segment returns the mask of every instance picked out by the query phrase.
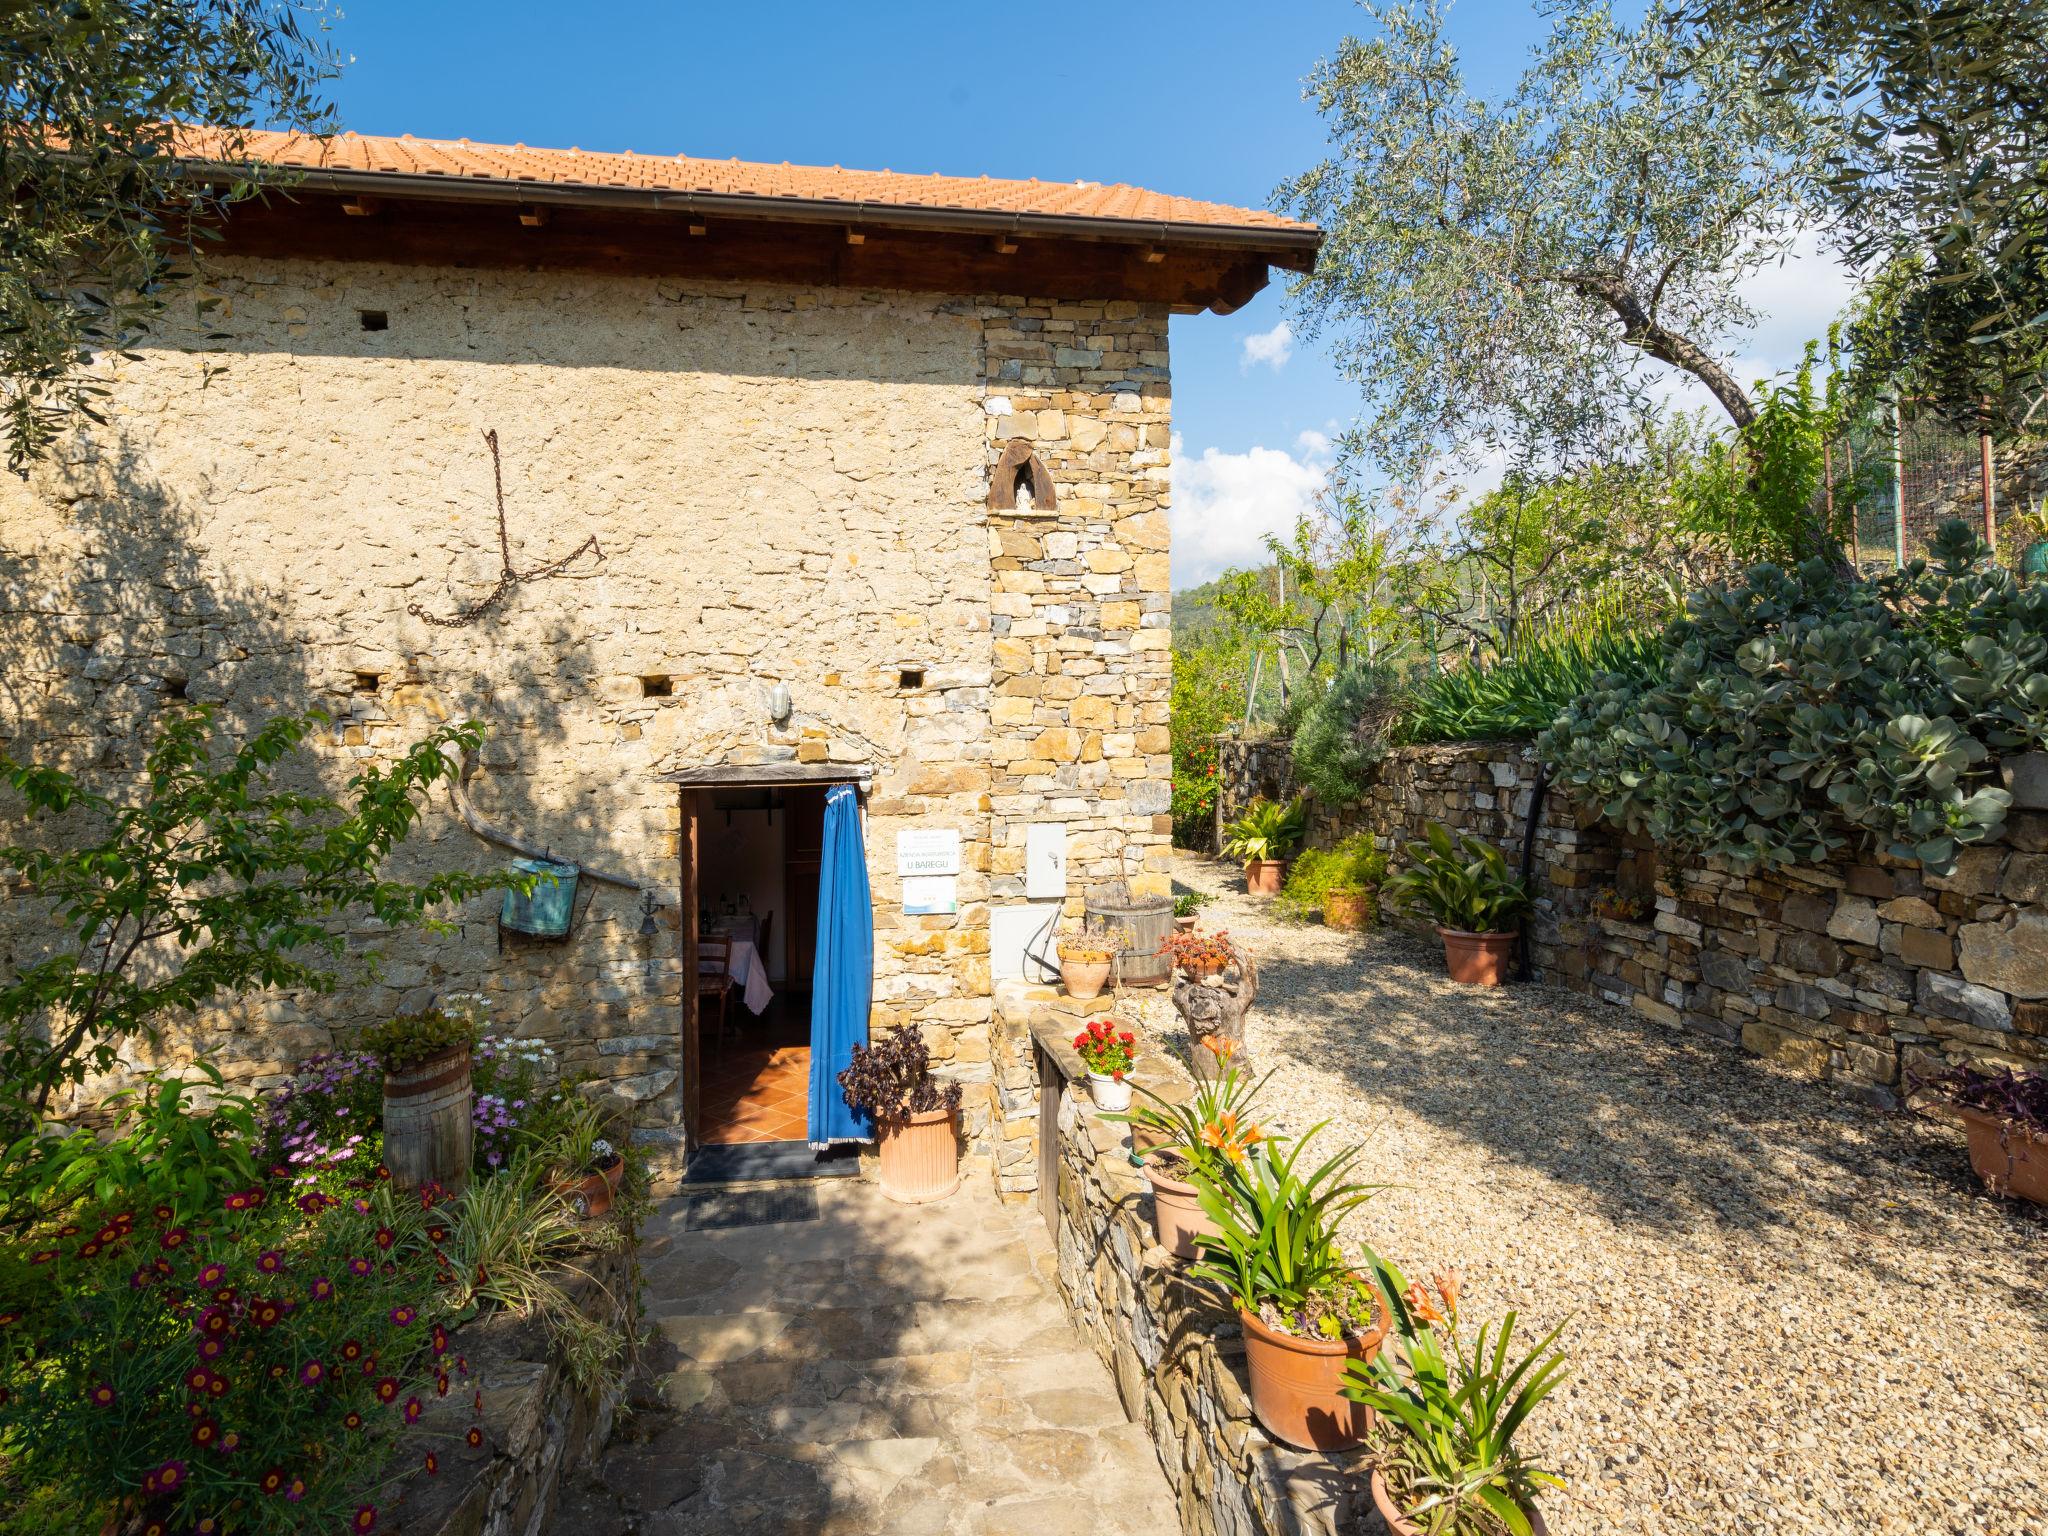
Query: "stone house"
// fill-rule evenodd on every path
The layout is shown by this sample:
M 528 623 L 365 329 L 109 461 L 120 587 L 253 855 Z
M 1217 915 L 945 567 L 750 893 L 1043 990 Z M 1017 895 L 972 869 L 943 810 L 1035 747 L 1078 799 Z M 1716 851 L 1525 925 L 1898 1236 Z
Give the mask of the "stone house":
M 328 998 L 253 997 L 165 1043 L 261 1087 L 361 1024 L 441 992 L 481 991 L 497 1028 L 538 1036 L 635 1105 L 640 1135 L 671 1174 L 703 1130 L 695 989 L 700 919 L 732 899 L 700 874 L 700 857 L 779 821 L 781 930 L 759 936 L 778 985 L 801 984 L 802 830 L 824 785 L 854 783 L 862 797 L 875 930 L 872 1028 L 916 1023 L 966 1095 L 970 1160 L 997 1161 L 1005 1133 L 989 1071 L 992 973 L 1014 966 L 1018 910 L 1075 909 L 1088 886 L 1118 873 L 1163 892 L 1168 848 L 1170 314 L 1239 307 L 1280 268 L 1308 268 L 1320 234 L 1276 216 L 1115 186 L 938 177 L 343 135 L 327 142 L 259 135 L 254 153 L 292 172 L 288 186 L 230 215 L 195 304 L 113 371 L 106 425 L 85 426 L 50 464 L 0 489 L 0 631 L 9 655 L 0 736 L 11 752 L 126 779 L 158 715 L 179 700 L 212 702 L 233 722 L 319 705 L 336 721 L 319 754 L 333 786 L 445 720 L 476 718 L 491 731 L 455 805 L 436 802 L 404 855 L 405 868 L 502 866 L 515 840 L 582 868 L 572 934 L 552 944 L 502 934 L 495 900 L 469 904 L 446 935 L 351 935 L 383 956 L 379 973 Z M 34 947 L 18 904 L 4 940 L 17 957 Z M 1026 846 L 1041 847 L 1050 873 L 1027 893 Z M 905 914 L 903 864 L 930 872 Z

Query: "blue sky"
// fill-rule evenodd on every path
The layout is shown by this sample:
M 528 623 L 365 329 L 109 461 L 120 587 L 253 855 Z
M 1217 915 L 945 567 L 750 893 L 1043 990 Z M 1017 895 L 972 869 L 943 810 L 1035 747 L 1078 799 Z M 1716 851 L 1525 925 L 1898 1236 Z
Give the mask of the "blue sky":
M 1190 196 L 1263 207 L 1277 183 L 1320 158 L 1324 136 L 1299 84 L 1314 62 L 1367 20 L 1350 0 L 1285 0 L 1263 8 L 1201 0 L 1133 0 L 1052 11 L 901 0 L 863 7 L 796 2 L 743 6 L 621 0 L 573 8 L 518 0 L 343 0 L 334 40 L 351 61 L 331 91 L 344 127 L 367 132 L 966 174 L 1128 182 Z M 1317 438 L 1352 418 L 1355 397 L 1319 353 L 1275 334 L 1286 315 L 1284 285 L 1277 282 L 1236 315 L 1176 318 L 1171 339 L 1181 471 L 1176 485 L 1176 579 L 1183 584 L 1256 552 L 1256 533 L 1289 525 L 1327 465 Z M 1449 15 L 1473 87 L 1496 90 L 1512 82 L 1541 26 L 1529 0 L 1463 0 Z M 1781 366 L 1768 334 L 1759 359 Z

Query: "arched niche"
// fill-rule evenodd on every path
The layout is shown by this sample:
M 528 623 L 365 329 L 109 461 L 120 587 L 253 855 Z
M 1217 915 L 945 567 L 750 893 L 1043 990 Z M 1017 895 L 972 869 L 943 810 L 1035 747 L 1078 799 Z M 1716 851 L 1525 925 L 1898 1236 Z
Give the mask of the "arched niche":
M 1026 441 L 1017 438 L 1007 445 L 992 473 L 989 495 L 989 510 L 1047 515 L 1056 514 L 1056 494 L 1051 475 Z

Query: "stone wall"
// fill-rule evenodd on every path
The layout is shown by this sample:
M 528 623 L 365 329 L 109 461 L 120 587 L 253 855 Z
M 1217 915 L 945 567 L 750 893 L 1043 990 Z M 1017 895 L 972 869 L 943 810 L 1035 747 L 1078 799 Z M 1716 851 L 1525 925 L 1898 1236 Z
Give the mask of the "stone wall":
M 864 765 L 873 772 L 867 833 L 876 910 L 875 1025 L 921 1024 L 946 1072 L 968 1081 L 972 1159 L 990 1157 L 988 906 L 1015 893 L 1027 822 L 1065 821 L 1078 889 L 1122 847 L 1163 887 L 1167 799 L 1166 312 L 1158 306 L 666 282 L 659 279 L 237 259 L 210 275 L 218 307 L 115 365 L 108 426 L 86 428 L 29 481 L 0 484 L 0 748 L 82 770 L 115 794 L 132 783 L 151 724 L 180 699 L 213 703 L 236 725 L 318 704 L 335 718 L 316 755 L 328 789 L 452 719 L 491 727 L 468 787 L 481 815 L 571 861 L 619 870 L 663 899 L 660 933 L 641 938 L 637 892 L 597 884 L 569 943 L 500 945 L 491 898 L 468 903 L 447 934 L 349 933 L 350 947 L 384 956 L 331 996 L 246 998 L 125 1056 L 120 1074 L 201 1052 L 240 1086 L 262 1088 L 351 1029 L 449 989 L 485 992 L 499 1027 L 539 1036 L 639 1105 L 637 1136 L 672 1170 L 680 1144 L 679 792 L 660 776 L 682 768 L 782 763 Z M 964 848 L 957 914 L 905 917 L 894 870 L 895 832 L 906 826 L 957 828 Z M 501 572 L 486 428 L 500 434 L 512 561 L 522 571 L 597 542 L 556 577 L 518 586 L 473 625 L 434 625 L 490 591 Z M 990 468 L 1013 438 L 1036 446 L 1058 490 L 1052 515 L 992 514 Z M 436 802 L 396 872 L 503 864 Z M 18 901 L 0 932 L 7 960 L 32 961 L 41 935 Z M 795 703 L 786 727 L 768 718 L 775 684 Z
M 402 1439 L 392 1476 L 404 1479 L 398 1499 L 380 1513 L 379 1528 L 431 1536 L 540 1536 L 550 1527 L 561 1482 L 602 1453 L 625 1390 L 622 1383 L 594 1393 L 576 1388 L 541 1322 L 500 1312 L 453 1332 L 451 1351 L 470 1365 L 470 1376 L 430 1403 L 419 1428 Z M 633 1249 L 622 1249 L 579 1260 L 586 1274 L 567 1278 L 568 1288 L 586 1316 L 624 1335 L 639 1325 L 638 1271 Z M 431 1476 L 417 1470 L 423 1446 L 436 1452 L 440 1472 Z M 473 1422 L 484 1430 L 484 1446 L 471 1450 L 463 1438 Z M 484 1397 L 481 1421 L 473 1417 L 472 1391 Z
M 1150 1433 L 1188 1536 L 1329 1536 L 1354 1529 L 1369 1506 L 1366 1451 L 1335 1455 L 1297 1452 L 1270 1440 L 1257 1425 L 1250 1407 L 1241 1326 L 1223 1294 L 1187 1280 L 1185 1268 L 1155 1243 L 1149 1186 L 1131 1161 L 1127 1128 L 1101 1119 L 1087 1096 L 1085 1070 L 1069 1045 L 1083 1012 L 1048 989 L 1005 983 L 998 987 L 998 1049 L 1000 1058 L 1050 1064 L 1043 1082 L 1031 1068 L 1030 1164 L 1037 1169 L 1040 1093 L 1057 1097 L 1057 1191 L 1049 1206 L 1056 1226 L 1057 1283 L 1075 1323 L 1113 1374 L 1127 1416 Z M 1164 1052 L 1147 1050 L 1148 1085 L 1171 1096 L 1191 1089 Z
M 1882 1106 L 1899 1103 L 1910 1077 L 1953 1064 L 2039 1066 L 2048 1062 L 2048 811 L 2016 808 L 1999 842 L 1965 850 L 1953 876 L 1931 877 L 1914 864 L 1876 853 L 1761 875 L 1671 859 L 1554 793 L 1548 795 L 1536 842 L 1537 912 L 1531 926 L 1532 957 L 1540 978 L 1743 1046 Z M 1515 744 L 1483 743 L 1405 748 L 1390 755 L 1358 804 L 1314 810 L 1314 842 L 1320 846 L 1363 830 L 1392 853 L 1431 820 L 1492 841 L 1517 860 L 1537 769 L 1533 749 Z M 1257 791 L 1292 793 L 1284 744 L 1227 742 L 1223 749 L 1225 818 Z M 1591 903 L 1602 888 L 1638 896 L 1651 905 L 1640 923 L 1601 917 Z

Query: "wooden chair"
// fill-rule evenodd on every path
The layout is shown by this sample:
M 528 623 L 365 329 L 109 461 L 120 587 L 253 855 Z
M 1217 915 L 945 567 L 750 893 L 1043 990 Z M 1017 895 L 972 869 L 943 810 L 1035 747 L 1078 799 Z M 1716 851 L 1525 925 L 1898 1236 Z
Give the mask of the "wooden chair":
M 703 999 L 715 997 L 717 1001 L 717 1018 L 718 1038 L 723 1039 L 727 1030 L 728 1002 L 733 986 L 730 973 L 731 939 L 722 935 L 702 935 L 698 942 L 698 994 L 700 1001 L 699 1015 L 701 1020 Z

